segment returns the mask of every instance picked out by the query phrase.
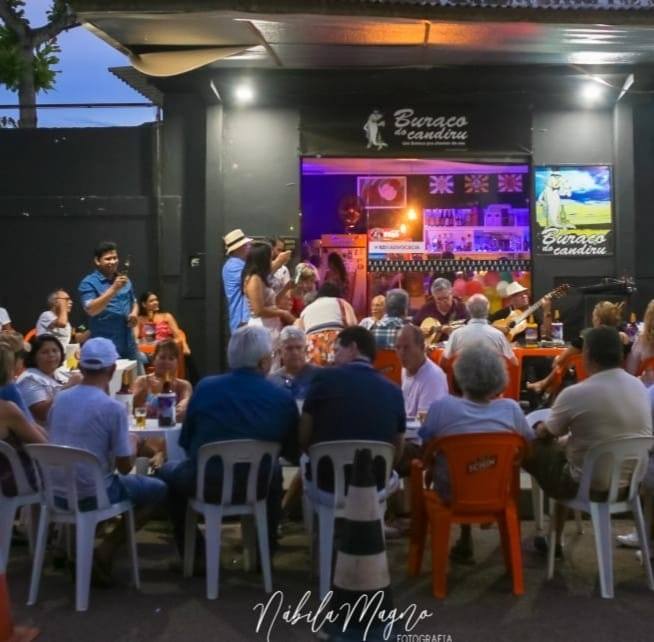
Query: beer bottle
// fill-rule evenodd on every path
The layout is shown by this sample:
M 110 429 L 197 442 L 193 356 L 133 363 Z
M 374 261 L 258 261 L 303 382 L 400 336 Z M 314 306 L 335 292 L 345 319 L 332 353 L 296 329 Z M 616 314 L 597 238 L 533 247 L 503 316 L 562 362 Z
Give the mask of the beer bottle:
M 530 315 L 528 322 L 526 326 L 525 335 L 525 341 L 527 345 L 536 345 L 538 341 L 538 327 L 534 320 L 533 315 Z
M 131 416 L 133 411 L 133 395 L 130 386 L 130 378 L 128 372 L 123 372 L 121 386 L 115 396 L 115 399 L 125 406 L 128 416 Z
M 175 425 L 176 421 L 176 396 L 172 389 L 171 374 L 166 372 L 161 393 L 157 395 L 158 421 L 160 427 L 170 427 Z

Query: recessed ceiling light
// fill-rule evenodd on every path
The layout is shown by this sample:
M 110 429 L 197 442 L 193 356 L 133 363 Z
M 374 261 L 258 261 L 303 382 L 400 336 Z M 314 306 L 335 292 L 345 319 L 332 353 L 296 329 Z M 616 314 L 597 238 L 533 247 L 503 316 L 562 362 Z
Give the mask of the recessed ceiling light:
M 595 82 L 591 81 L 584 84 L 581 89 L 581 94 L 586 103 L 590 104 L 595 103 L 601 98 L 604 92 L 601 86 Z
M 236 87 L 234 94 L 237 101 L 244 104 L 247 103 L 252 102 L 254 98 L 254 91 L 250 85 L 243 84 Z

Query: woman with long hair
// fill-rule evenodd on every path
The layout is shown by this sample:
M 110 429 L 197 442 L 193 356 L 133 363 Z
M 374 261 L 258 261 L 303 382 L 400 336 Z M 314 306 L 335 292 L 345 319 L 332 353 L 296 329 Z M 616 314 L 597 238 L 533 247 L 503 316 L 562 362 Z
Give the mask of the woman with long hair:
M 347 299 L 349 295 L 349 280 L 345 264 L 341 255 L 336 252 L 331 252 L 327 258 L 327 269 L 325 274 L 324 281 L 335 284 L 340 289 L 341 295 L 343 298 Z
M 654 356 L 654 299 L 647 306 L 644 316 L 643 330 L 637 337 L 628 356 L 626 363 L 626 370 L 632 374 L 636 375 L 640 373 L 643 363 Z
M 288 311 L 277 306 L 275 302 L 275 294 L 269 282 L 271 272 L 272 252 L 269 243 L 257 242 L 252 244 L 242 274 L 242 290 L 248 301 L 251 315 L 247 325 L 259 325 L 265 327 L 271 335 L 274 349 L 276 348 L 279 334 L 283 325 L 293 324 L 295 317 Z
M 617 304 L 607 301 L 601 301 L 595 305 L 592 314 L 592 327 L 598 327 L 603 325 L 613 327 L 619 330 L 620 337 L 624 347 L 625 356 L 628 352 L 630 347 L 628 336 L 620 330 L 622 323 L 622 315 L 624 303 Z M 585 330 L 577 338 L 572 340 L 570 346 L 553 360 L 552 370 L 548 376 L 539 381 L 527 383 L 527 388 L 537 393 L 542 393 L 548 390 L 556 379 L 556 371 L 562 368 L 566 367 L 572 357 L 579 354 L 583 351 L 583 337 Z

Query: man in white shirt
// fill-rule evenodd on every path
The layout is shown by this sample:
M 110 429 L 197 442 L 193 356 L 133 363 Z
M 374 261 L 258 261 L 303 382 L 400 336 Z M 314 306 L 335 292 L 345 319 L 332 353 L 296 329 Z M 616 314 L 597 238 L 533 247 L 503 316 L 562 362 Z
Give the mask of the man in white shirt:
M 135 440 L 131 440 L 128 430 L 128 419 L 125 407 L 107 394 L 108 387 L 114 373 L 118 356 L 115 346 L 109 339 L 97 337 L 88 340 L 81 349 L 80 367 L 83 377 L 81 384 L 59 393 L 55 399 L 48 417 L 49 441 L 54 444 L 84 449 L 91 452 L 99 459 L 104 475 L 109 500 L 113 503 L 127 499 L 131 500 L 136 509 L 135 514 L 137 528 L 141 527 L 149 518 L 154 508 L 164 502 L 167 494 L 166 484 L 161 480 L 151 477 L 129 474 L 133 466 L 136 447 Z M 96 579 L 104 583 L 110 582 L 111 562 L 114 552 L 124 540 L 124 529 L 121 525 L 107 535 L 94 554 L 94 570 Z M 80 465 L 77 475 L 77 483 L 80 508 L 86 510 L 95 509 L 95 485 L 89 473 Z
M 407 417 L 416 417 L 419 410 L 427 411 L 432 403 L 442 398 L 448 394 L 447 377 L 441 368 L 425 356 L 424 335 L 418 327 L 413 325 L 405 325 L 399 332 L 395 348 L 402 367 L 402 389 Z
M 425 356 L 425 338 L 420 328 L 414 325 L 407 324 L 400 330 L 396 340 L 395 349 L 402 366 L 402 391 L 407 417 L 416 417 L 419 411 L 426 412 L 433 403 L 447 396 L 448 392 L 447 377 L 441 368 Z M 418 444 L 407 441 L 402 458 L 396 466 L 399 476 L 408 476 L 412 458 L 421 458 L 422 450 Z
M 443 354 L 444 359 L 451 360 L 464 348 L 475 343 L 483 343 L 513 363 L 517 364 L 516 358 L 508 341 L 502 332 L 488 324 L 489 301 L 483 294 L 475 294 L 468 299 L 466 306 L 471 317 L 466 325 L 455 330 L 450 336 Z
M 288 267 L 283 263 L 278 269 L 274 270 L 270 278 L 270 285 L 277 297 L 287 286 L 291 280 L 291 276 Z M 290 252 L 285 252 L 285 244 L 283 239 L 279 237 L 274 237 L 270 242 L 272 249 L 271 257 L 274 265 L 279 262 L 279 257 L 288 255 L 290 259 Z
M 0 308 L 0 331 L 12 331 L 11 319 L 6 309 L 1 307 Z
M 38 319 L 36 325 L 36 335 L 49 334 L 54 335 L 60 342 L 65 350 L 69 343 L 71 342 L 72 330 L 69 320 L 69 315 L 72 308 L 72 299 L 65 290 L 56 290 L 49 295 L 48 300 L 49 309 L 41 314 Z
M 537 438 L 531 457 L 524 462 L 524 468 L 533 475 L 546 494 L 554 498 L 569 499 L 577 494 L 585 454 L 594 446 L 604 441 L 619 437 L 652 435 L 652 415 L 648 392 L 639 380 L 622 369 L 623 348 L 617 329 L 606 326 L 600 326 L 585 333 L 583 353 L 585 366 L 590 376 L 584 381 L 565 389 L 556 399 L 549 419 L 536 425 Z M 600 463 L 595 468 L 591 492 L 606 493 L 611 462 Z M 560 549 L 564 513 L 560 511 L 557 521 L 557 549 Z M 569 435 L 564 449 L 551 438 Z

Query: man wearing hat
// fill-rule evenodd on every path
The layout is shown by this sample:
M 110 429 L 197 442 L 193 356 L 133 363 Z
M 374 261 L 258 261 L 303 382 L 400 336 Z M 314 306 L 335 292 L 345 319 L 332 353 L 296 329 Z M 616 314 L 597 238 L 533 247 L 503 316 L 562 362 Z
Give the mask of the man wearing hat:
M 81 349 L 79 366 L 83 376 L 82 383 L 57 394 L 48 417 L 48 428 L 49 440 L 52 444 L 84 449 L 94 454 L 99 460 L 104 476 L 109 501 L 113 503 L 127 499 L 131 500 L 135 507 L 135 516 L 137 528 L 144 525 L 154 508 L 165 501 L 167 490 L 166 484 L 159 479 L 138 475 L 129 474 L 133 465 L 136 446 L 130 439 L 126 407 L 108 395 L 108 387 L 114 373 L 119 355 L 113 342 L 105 337 L 90 338 Z M 111 561 L 115 550 L 124 541 L 124 528 L 117 527 L 105 537 L 94 556 L 94 577 L 97 583 L 110 583 Z M 76 480 L 80 507 L 83 511 L 96 508 L 95 485 L 92 479 L 82 467 L 78 467 Z
M 246 324 L 250 317 L 249 305 L 241 287 L 241 276 L 250 247 L 252 239 L 246 236 L 241 229 L 235 229 L 223 237 L 228 258 L 223 267 L 222 273 L 223 286 L 228 305 L 230 333 L 241 325 Z
M 489 323 L 505 319 L 515 310 L 522 311 L 526 310 L 530 305 L 529 294 L 528 289 L 523 286 L 517 281 L 514 281 L 507 286 L 505 291 L 504 298 L 507 305 L 490 316 Z M 550 336 L 551 320 L 551 300 L 549 296 L 544 298 L 541 308 L 535 311 L 533 316 L 539 327 L 539 336 Z M 524 343 L 524 339 L 525 331 L 514 336 L 516 341 Z

